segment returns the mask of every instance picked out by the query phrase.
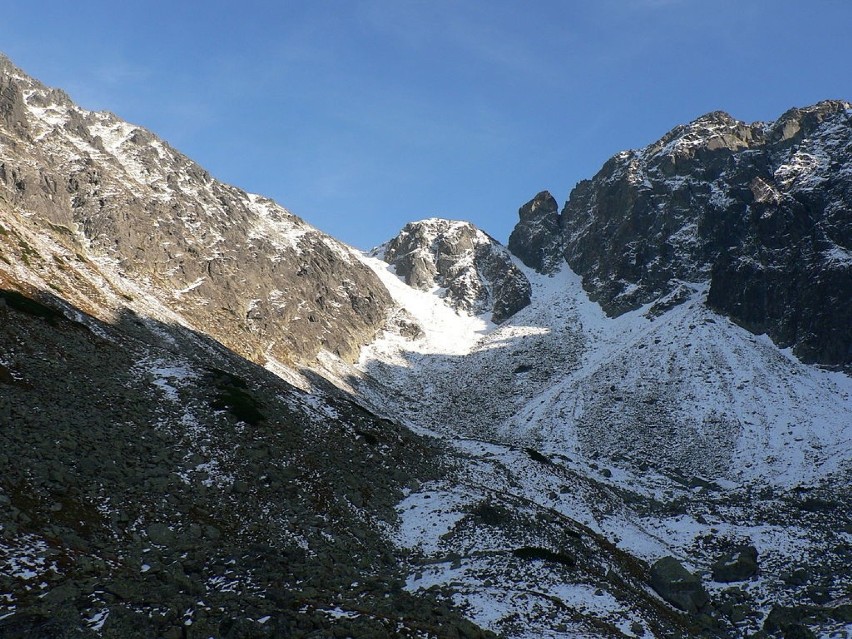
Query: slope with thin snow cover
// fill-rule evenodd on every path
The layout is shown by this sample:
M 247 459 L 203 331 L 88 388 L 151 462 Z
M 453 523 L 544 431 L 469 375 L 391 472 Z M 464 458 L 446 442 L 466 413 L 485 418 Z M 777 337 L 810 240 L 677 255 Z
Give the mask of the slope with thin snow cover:
M 95 262 L 108 280 L 130 279 L 148 297 L 180 316 L 181 322 L 216 338 L 256 362 L 294 366 L 311 362 L 323 349 L 351 361 L 383 324 L 390 300 L 383 286 L 358 260 L 353 249 L 324 234 L 269 199 L 224 184 L 151 133 L 107 113 L 90 112 L 75 105 L 65 93 L 47 88 L 0 58 L 0 113 L 5 114 L 0 126 L 0 206 L 16 215 L 14 227 L 32 226 L 33 235 L 49 235 L 72 255 L 71 268 L 83 261 Z M 86 308 L 106 320 L 116 307 L 98 310 L 103 301 L 92 295 Z
M 846 375 L 806 365 L 762 336 L 753 335 L 706 307 L 707 284 L 682 283 L 671 295 L 611 320 L 587 297 L 579 278 L 567 268 L 547 277 L 520 265 L 532 285 L 532 304 L 498 326 L 448 307 L 438 291 L 422 292 L 406 287 L 383 262 L 364 258 L 381 275 L 396 301 L 421 331 L 387 332 L 362 352 L 355 392 L 377 410 L 404 418 L 413 429 L 444 435 L 461 460 L 454 476 L 410 495 L 398 508 L 402 519 L 397 539 L 416 553 L 407 587 L 415 591 L 439 584 L 449 588 L 477 622 L 512 637 L 561 636 L 558 627 L 594 636 L 588 618 L 596 618 L 630 637 L 653 630 L 654 612 L 646 610 L 626 591 L 592 578 L 592 568 L 574 569 L 569 580 L 561 568 L 522 561 L 510 551 L 524 548 L 566 549 L 564 537 L 553 536 L 552 524 L 579 526 L 594 543 L 612 542 L 624 552 L 648 562 L 673 554 L 693 570 L 706 571 L 726 550 L 750 543 L 760 553 L 761 577 L 741 583 L 736 597 L 725 584 L 708 583 L 718 605 L 743 606 L 755 612 L 737 622 L 742 630 L 758 630 L 771 605 L 800 603 L 806 589 L 788 586 L 783 579 L 805 564 L 808 568 L 808 589 L 839 597 L 852 583 L 843 566 L 848 557 L 849 508 L 814 512 L 813 503 L 848 504 L 852 457 L 852 380 Z M 578 565 L 584 553 L 596 554 L 588 548 L 571 552 Z
M 619 153 L 592 182 L 577 187 L 568 222 L 545 192 L 521 212 L 527 231 L 515 236 L 545 276 L 524 267 L 493 239 L 466 223 L 426 219 L 384 248 L 384 260 L 361 255 L 311 227 L 271 201 L 222 184 L 153 135 L 107 114 L 86 112 L 0 59 L 0 284 L 5 345 L 0 362 L 0 414 L 10 470 L 2 488 L 0 560 L 12 577 L 0 599 L 0 634 L 82 627 L 102 636 L 192 635 L 307 636 L 315 630 L 355 636 L 490 636 L 457 617 L 459 613 L 506 637 L 741 636 L 759 631 L 808 636 L 804 623 L 827 635 L 849 633 L 852 550 L 852 387 L 847 376 L 810 366 L 710 309 L 723 291 L 694 207 L 747 226 L 749 239 L 723 273 L 764 275 L 783 251 L 765 251 L 809 211 L 820 215 L 810 272 L 847 280 L 849 173 L 841 161 L 850 147 L 848 104 L 832 102 L 790 112 L 771 125 L 745 125 L 717 112 L 678 129 L 644 151 Z M 713 604 L 680 612 L 650 588 L 649 565 L 669 554 L 700 576 Z M 632 196 L 662 212 L 650 240 L 624 221 Z M 744 547 L 757 555 L 758 569 L 725 583 L 715 569 Z M 845 333 L 839 332 L 818 355 L 842 364 Z M 819 315 L 845 330 L 843 296 Z M 561 260 L 581 268 L 584 285 L 617 319 L 607 317 Z M 752 165 L 756 141 L 784 152 Z M 356 395 L 369 413 L 317 377 L 318 372 Z M 308 396 L 268 373 L 316 389 Z M 596 243 L 594 233 L 614 231 L 617 243 Z M 776 332 L 775 343 L 803 345 Z

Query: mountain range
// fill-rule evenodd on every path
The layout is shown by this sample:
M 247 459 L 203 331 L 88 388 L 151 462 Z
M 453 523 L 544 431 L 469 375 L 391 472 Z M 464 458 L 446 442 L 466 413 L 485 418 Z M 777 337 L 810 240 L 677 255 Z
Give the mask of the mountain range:
M 337 241 L 268 199 L 222 183 L 160 138 L 109 113 L 86 111 L 0 57 L 0 587 L 0 638 L 163 637 L 169 639 L 283 637 L 840 637 L 852 634 L 852 106 L 837 99 L 788 111 L 773 122 L 744 123 L 717 111 L 680 126 L 643 149 L 619 153 L 574 188 L 562 209 L 546 190 L 522 206 L 506 246 L 467 222 L 432 218 L 406 224 L 397 236 L 366 254 Z

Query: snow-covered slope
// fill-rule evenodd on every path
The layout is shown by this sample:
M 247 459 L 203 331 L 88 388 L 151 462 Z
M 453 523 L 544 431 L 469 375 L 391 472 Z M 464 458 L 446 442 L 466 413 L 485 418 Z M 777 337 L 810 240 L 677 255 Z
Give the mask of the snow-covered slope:
M 548 277 L 518 264 L 532 284 L 532 303 L 498 327 L 450 308 L 439 294 L 408 289 L 384 262 L 364 258 L 380 274 L 396 302 L 424 329 L 420 332 L 389 331 L 362 351 L 353 387 L 364 401 L 383 413 L 402 417 L 417 431 L 441 434 L 465 461 L 447 481 L 423 487 L 400 504 L 399 542 L 417 552 L 408 588 L 448 587 L 478 623 L 514 637 L 564 636 L 564 627 L 580 636 L 596 636 L 587 621 L 593 617 L 632 637 L 653 629 L 654 612 L 643 613 L 633 597 L 577 568 L 569 580 L 560 570 L 530 566 L 504 551 L 509 547 L 562 548 L 548 526 L 529 523 L 543 516 L 588 530 L 631 556 L 651 562 L 671 554 L 691 569 L 706 572 L 727 549 L 753 544 L 760 558 L 762 576 L 739 584 L 743 592 L 734 597 L 726 584 L 707 582 L 718 604 L 747 606 L 754 614 L 740 621 L 739 628 L 757 630 L 773 604 L 800 602 L 806 587 L 839 596 L 852 584 L 852 575 L 842 571 L 850 512 L 847 503 L 852 464 L 852 378 L 803 363 L 764 336 L 756 336 L 706 307 L 707 284 L 682 283 L 669 296 L 613 319 L 587 298 L 579 277 L 566 267 Z M 810 581 L 798 590 L 783 583 L 785 576 L 806 563 Z M 493 507 L 515 523 L 481 523 Z M 816 516 L 808 509 L 828 494 L 828 511 Z
M 706 308 L 706 285 L 683 285 L 675 294 L 687 300 L 663 312 L 667 299 L 611 320 L 589 299 L 568 267 L 549 277 L 524 269 L 533 286 L 533 303 L 503 325 L 490 327 L 472 317 L 450 311 L 437 297 L 400 287 L 399 281 L 387 281 L 393 295 L 403 307 L 417 300 L 414 312 L 429 334 L 413 341 L 392 333 L 362 351 L 360 366 L 376 383 L 389 389 L 382 403 L 394 402 L 417 426 L 443 433 L 537 443 L 554 451 L 628 457 L 636 464 L 653 464 L 703 476 L 736 481 L 760 480 L 783 485 L 806 482 L 832 472 L 849 453 L 846 445 L 852 435 L 852 385 L 848 376 L 804 364 L 763 336 L 756 336 Z M 440 323 L 431 318 L 443 313 Z

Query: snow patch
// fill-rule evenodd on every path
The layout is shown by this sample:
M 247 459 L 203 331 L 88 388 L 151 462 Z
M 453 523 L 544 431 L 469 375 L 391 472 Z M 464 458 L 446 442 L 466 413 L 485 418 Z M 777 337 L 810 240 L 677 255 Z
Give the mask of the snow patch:
M 399 307 L 405 309 L 422 329 L 423 336 L 411 339 L 386 330 L 379 339 L 363 350 L 359 364 L 363 368 L 370 360 L 395 361 L 405 366 L 404 353 L 439 354 L 451 354 L 455 355 L 468 353 L 481 338 L 496 326 L 482 316 L 473 316 L 457 311 L 446 304 L 441 296 L 441 289 L 436 287 L 429 291 L 420 291 L 412 288 L 396 275 L 392 266 L 377 258 L 362 254 L 358 257 L 377 274 Z

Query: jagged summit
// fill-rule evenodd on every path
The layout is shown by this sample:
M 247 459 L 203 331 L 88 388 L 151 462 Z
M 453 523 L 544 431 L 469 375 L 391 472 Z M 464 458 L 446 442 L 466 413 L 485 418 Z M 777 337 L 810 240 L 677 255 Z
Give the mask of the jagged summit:
M 852 335 L 847 329 L 852 319 L 852 236 L 849 209 L 852 193 L 852 103 L 831 99 L 805 108 L 791 109 L 774 122 L 745 124 L 722 112 L 713 112 L 676 128 L 643 150 L 621 152 L 606 162 L 595 178 L 579 182 L 556 221 L 551 212 L 532 228 L 523 214 L 510 243 L 513 252 L 541 272 L 553 272 L 563 260 L 583 278 L 584 288 L 609 314 L 618 315 L 669 294 L 684 282 L 710 282 L 709 304 L 756 333 L 766 332 L 782 347 L 792 346 L 802 359 L 829 365 L 852 364 Z
M 850 101 L 834 99 L 821 101 L 813 105 L 805 107 L 794 107 L 786 112 L 767 128 L 767 137 L 770 142 L 776 143 L 788 140 L 804 138 L 814 132 L 825 119 L 843 112 L 848 112 L 852 107 Z
M 762 123 L 747 124 L 736 119 L 724 111 L 715 111 L 704 115 L 687 124 L 676 127 L 655 143 L 640 152 L 645 157 L 659 156 L 663 158 L 669 158 L 670 168 L 674 169 L 674 165 L 680 160 L 693 157 L 698 153 L 724 149 L 735 151 L 739 149 L 747 148 L 763 137 L 764 127 Z
M 396 237 L 374 251 L 392 266 L 408 285 L 420 290 L 442 289 L 441 296 L 452 306 L 463 312 L 475 315 L 490 313 L 493 322 L 500 323 L 530 303 L 530 285 L 523 273 L 514 265 L 508 251 L 494 239 L 468 222 L 432 218 L 407 224 Z

